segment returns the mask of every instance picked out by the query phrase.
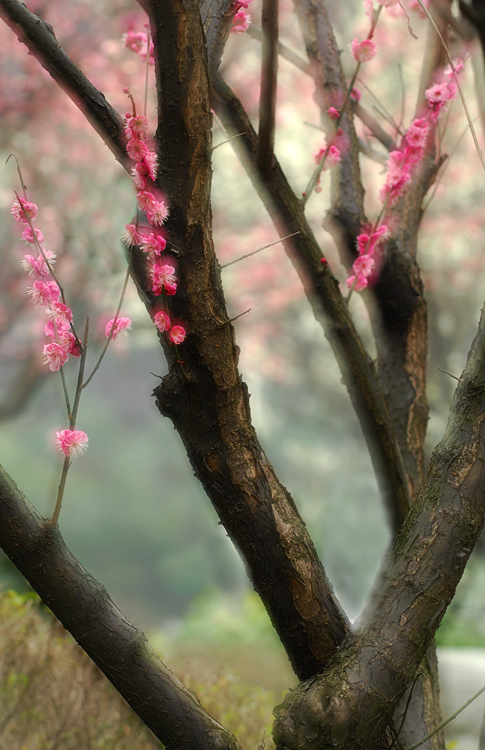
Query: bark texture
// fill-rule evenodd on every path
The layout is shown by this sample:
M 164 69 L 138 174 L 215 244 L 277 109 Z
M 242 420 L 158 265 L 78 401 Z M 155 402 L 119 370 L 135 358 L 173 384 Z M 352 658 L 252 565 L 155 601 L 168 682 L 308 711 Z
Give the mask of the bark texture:
M 315 750 L 352 748 L 356 750 L 381 745 L 384 728 L 405 690 L 411 683 L 428 646 L 453 596 L 466 564 L 483 527 L 485 509 L 485 308 L 468 362 L 456 390 L 445 434 L 433 453 L 426 478 L 376 580 L 375 589 L 355 630 L 347 639 L 323 674 L 296 688 L 279 708 L 275 736 L 278 750 Z

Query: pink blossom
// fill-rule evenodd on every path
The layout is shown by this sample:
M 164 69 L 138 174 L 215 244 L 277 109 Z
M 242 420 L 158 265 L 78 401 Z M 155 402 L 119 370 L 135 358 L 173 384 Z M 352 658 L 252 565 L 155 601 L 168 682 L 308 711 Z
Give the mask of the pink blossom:
M 379 195 L 382 202 L 390 206 L 394 205 L 402 194 L 405 188 L 411 180 L 410 165 L 406 160 L 405 154 L 400 151 L 394 151 L 390 153 L 388 160 L 388 174 L 384 185 L 380 190 Z
M 38 207 L 36 204 L 21 198 L 14 201 L 11 210 L 12 215 L 17 222 L 27 224 L 31 221 L 33 221 L 37 215 Z
M 148 127 L 148 120 L 146 116 L 142 115 L 133 115 L 129 113 L 125 117 L 125 133 L 128 140 L 135 139 L 145 140 L 147 135 Z
M 109 337 L 112 330 L 114 330 L 111 337 L 114 341 L 120 332 L 121 334 L 126 335 L 128 330 L 131 329 L 132 322 L 130 318 L 126 317 L 118 317 L 115 323 L 115 319 L 111 319 L 107 324 L 105 328 L 105 334 L 107 338 Z
M 37 278 L 39 279 L 48 276 L 50 272 L 44 257 L 41 253 L 36 259 L 31 254 L 26 254 L 22 259 L 21 264 L 23 268 L 31 278 Z M 51 266 L 55 263 L 55 254 L 49 251 L 45 251 L 45 255 L 48 259 Z
M 156 200 L 154 195 L 148 191 L 139 191 L 137 194 L 137 202 L 140 210 L 147 212 L 154 204 Z
M 245 32 L 248 28 L 251 21 L 251 17 L 242 7 L 235 15 L 233 19 L 233 25 L 231 29 L 231 33 L 240 33 Z
M 359 102 L 362 96 L 361 90 L 356 87 L 354 87 L 351 92 L 350 94 L 350 98 L 354 101 Z
M 60 300 L 60 291 L 56 282 L 52 281 L 43 282 L 39 280 L 33 281 L 33 288 L 28 291 L 34 304 L 38 306 L 49 306 L 52 302 Z
M 371 60 L 375 56 L 376 52 L 376 46 L 374 42 L 370 39 L 366 39 L 360 42 L 355 37 L 351 43 L 351 49 L 352 55 L 357 62 L 363 63 Z
M 162 293 L 162 289 L 165 288 L 166 293 L 170 295 L 176 294 L 177 283 L 174 275 L 175 269 L 173 266 L 167 264 L 163 265 L 155 264 L 151 267 L 152 287 L 153 293 L 158 296 Z
M 425 96 L 431 109 L 431 119 L 436 122 L 443 108 L 446 106 L 447 102 L 454 98 L 456 94 L 456 85 L 454 81 L 450 80 L 451 81 L 434 84 L 425 91 Z
M 48 311 L 49 315 L 57 321 L 59 319 L 66 321 L 67 323 L 71 323 L 73 319 L 73 314 L 71 309 L 66 305 L 61 302 L 57 301 L 53 301 L 50 306 Z
M 419 147 L 423 148 L 426 144 L 427 138 L 429 132 L 430 126 L 426 118 L 418 118 L 413 121 L 406 132 L 405 138 L 408 145 L 412 147 Z
M 327 113 L 330 118 L 336 120 L 339 118 L 340 114 L 338 110 L 334 107 L 332 106 L 328 108 Z
M 84 453 L 88 446 L 88 437 L 84 431 L 66 429 L 61 431 L 56 432 L 56 447 L 68 457 L 75 457 Z
M 146 208 L 146 212 L 148 220 L 153 226 L 162 226 L 167 217 L 168 217 L 169 211 L 164 201 L 162 200 L 160 201 L 154 200 L 153 203 Z
M 27 245 L 35 247 L 36 243 L 41 244 L 44 242 L 44 236 L 41 230 L 34 227 L 34 232 L 30 226 L 27 226 L 22 233 L 21 238 Z
M 125 47 L 138 54 L 143 53 L 143 51 L 146 51 L 148 40 L 146 32 L 137 32 L 130 30 L 124 34 L 123 33 L 122 40 Z
M 362 233 L 357 236 L 357 246 L 358 252 L 362 255 L 373 255 L 373 254 L 378 243 L 384 239 L 389 235 L 388 225 L 382 224 L 380 226 L 369 234 L 367 233 Z
M 137 245 L 141 243 L 143 239 L 142 235 L 138 230 L 135 224 L 126 224 L 124 231 L 121 236 L 122 241 L 129 246 Z
M 57 339 L 69 330 L 69 324 L 67 320 L 60 318 L 55 320 L 49 319 L 44 328 L 44 334 L 49 337 L 53 339 Z M 67 351 L 67 349 L 64 345 L 62 348 Z
M 141 250 L 151 255 L 155 255 L 159 256 L 165 248 L 167 243 L 165 238 L 162 234 L 158 234 L 150 233 L 149 237 L 144 237 L 141 246 Z
M 150 152 L 144 140 L 134 138 L 128 141 L 126 148 L 128 154 L 132 160 L 138 162 L 142 160 Z
M 368 286 L 368 280 L 367 276 L 360 274 L 362 275 L 353 275 L 348 277 L 346 281 L 347 286 L 354 289 L 356 291 L 361 291 Z
M 320 164 L 325 157 L 325 162 L 323 168 L 323 170 L 336 166 L 340 162 L 341 158 L 340 151 L 334 144 L 328 147 L 320 148 L 319 151 L 314 154 L 315 163 Z
M 169 330 L 171 326 L 170 317 L 163 311 L 158 311 L 154 316 L 154 321 L 155 325 L 160 332 L 165 332 Z
M 373 258 L 369 254 L 365 254 L 358 257 L 354 262 L 352 267 L 354 272 L 358 276 L 369 276 L 373 270 L 375 266 L 375 262 Z
M 146 170 L 148 178 L 152 181 L 154 181 L 157 173 L 157 153 L 149 151 L 144 157 L 141 163 L 143 164 Z
M 66 364 L 68 358 L 68 354 L 60 343 L 52 342 L 52 343 L 44 345 L 43 350 L 43 363 L 49 366 L 49 369 L 53 372 L 57 371 Z
M 72 332 L 68 330 L 64 330 L 58 337 L 58 343 L 68 355 L 73 355 L 71 356 L 77 357 L 81 356 L 81 350 L 78 341 Z
M 176 325 L 171 328 L 169 335 L 171 341 L 175 344 L 180 344 L 184 341 L 186 336 L 186 332 L 184 328 L 180 325 Z

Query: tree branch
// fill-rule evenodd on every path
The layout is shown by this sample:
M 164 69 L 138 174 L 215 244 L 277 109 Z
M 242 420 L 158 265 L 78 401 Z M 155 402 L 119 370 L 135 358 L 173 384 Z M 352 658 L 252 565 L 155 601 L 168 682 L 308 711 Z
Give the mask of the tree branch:
M 205 711 L 191 692 L 168 670 L 148 644 L 144 635 L 131 624 L 116 607 L 103 586 L 84 569 L 66 546 L 58 530 L 48 530 L 45 521 L 30 504 L 9 475 L 0 466 L 0 543 L 1 547 L 34 589 L 147 726 L 165 745 L 168 750 L 241 750 L 237 740 Z
M 263 0 L 262 11 L 262 58 L 259 115 L 258 145 L 257 158 L 258 167 L 261 173 L 267 173 L 271 168 L 273 160 L 277 83 L 278 49 L 278 0 Z
M 348 622 L 334 596 L 313 545 L 288 491 L 281 485 L 258 442 L 251 424 L 248 395 L 237 369 L 238 353 L 225 305 L 219 271 L 212 242 L 210 195 L 211 177 L 211 117 L 208 72 L 203 55 L 203 32 L 195 0 L 173 0 L 169 6 L 150 0 L 150 14 L 155 51 L 159 120 L 157 132 L 160 159 L 159 186 L 170 199 L 171 210 L 166 225 L 169 247 L 178 249 L 177 263 L 178 291 L 171 301 L 173 316 L 186 322 L 189 334 L 182 348 L 186 380 L 181 375 L 173 348 L 161 337 L 171 369 L 155 391 L 158 409 L 172 419 L 182 438 L 195 471 L 230 536 L 246 562 L 248 573 L 268 612 L 299 677 L 313 675 L 326 662 L 348 630 Z M 148 290 L 142 268 L 135 264 L 138 285 L 144 288 L 144 298 L 152 316 L 159 301 Z
M 122 118 L 111 106 L 100 91 L 90 82 L 73 62 L 58 43 L 51 26 L 33 13 L 19 0 L 0 0 L 0 16 L 17 36 L 20 42 L 25 44 L 31 53 L 84 114 L 90 123 L 123 166 L 128 169 L 129 160 L 126 152 Z
M 296 750 L 302 737 L 308 738 L 309 726 L 314 730 L 306 750 L 352 747 L 356 750 L 379 746 L 379 736 L 406 688 L 413 679 L 419 664 L 452 598 L 470 555 L 483 527 L 485 510 L 485 306 L 467 363 L 456 389 L 446 430 L 432 456 L 427 476 L 378 576 L 373 594 L 353 634 L 348 637 L 326 672 L 291 693 L 279 709 L 275 735 L 278 750 Z

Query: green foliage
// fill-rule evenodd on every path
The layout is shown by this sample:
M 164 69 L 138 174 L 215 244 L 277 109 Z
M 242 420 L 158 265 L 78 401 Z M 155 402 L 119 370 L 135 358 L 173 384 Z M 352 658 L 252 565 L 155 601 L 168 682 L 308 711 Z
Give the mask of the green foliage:
M 93 663 L 75 643 L 33 593 L 21 594 L 9 590 L 0 594 L 0 734 L 3 747 L 13 750 L 150 750 L 163 747 L 138 719 Z M 237 735 L 243 747 L 254 750 L 265 740 L 266 750 L 272 750 L 271 730 L 273 706 L 282 700 L 283 692 L 295 679 L 287 667 L 284 655 L 262 606 L 254 593 L 249 593 L 239 604 L 226 601 L 225 607 L 221 595 L 207 595 L 199 600 L 177 634 L 163 640 L 166 661 L 188 687 L 196 693 L 202 704 L 217 720 Z M 220 643 L 219 662 L 213 659 Z M 231 663 L 232 671 L 228 672 L 226 663 Z
M 10 590 L 0 595 L 0 734 L 3 748 L 14 750 L 130 750 L 153 750 L 163 747 L 138 719 L 91 661 L 73 641 L 32 593 L 22 594 Z

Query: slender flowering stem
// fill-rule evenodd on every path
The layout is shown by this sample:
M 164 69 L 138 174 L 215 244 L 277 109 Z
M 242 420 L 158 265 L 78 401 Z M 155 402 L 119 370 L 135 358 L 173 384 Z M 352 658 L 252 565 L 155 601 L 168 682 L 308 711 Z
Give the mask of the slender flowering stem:
M 59 370 L 60 375 L 65 399 L 68 417 L 70 420 L 72 415 L 71 409 L 70 402 L 67 385 L 64 373 L 64 369 L 62 366 Z
M 98 370 L 105 355 L 114 333 L 124 299 L 128 282 L 130 277 L 131 259 L 131 254 L 128 265 L 119 301 L 111 329 L 106 342 L 94 367 L 86 381 L 80 386 L 82 390 L 88 385 Z
M 82 383 L 86 358 L 89 327 L 89 317 L 86 322 L 77 383 L 75 398 L 72 412 L 69 413 L 70 430 L 74 430 L 75 426 L 82 389 Z M 52 529 L 56 527 L 59 517 L 62 505 L 64 492 L 68 474 L 71 463 L 69 454 L 64 457 L 63 465 L 54 512 L 51 518 L 48 522 L 48 527 Z
M 144 109 L 143 113 L 146 118 L 147 114 L 148 89 L 149 62 L 150 58 L 151 33 L 150 26 L 148 29 L 147 38 L 146 66 L 145 67 L 145 79 L 144 102 Z

